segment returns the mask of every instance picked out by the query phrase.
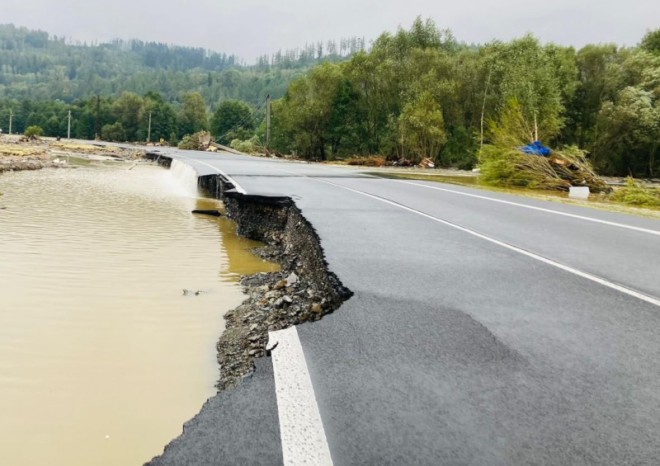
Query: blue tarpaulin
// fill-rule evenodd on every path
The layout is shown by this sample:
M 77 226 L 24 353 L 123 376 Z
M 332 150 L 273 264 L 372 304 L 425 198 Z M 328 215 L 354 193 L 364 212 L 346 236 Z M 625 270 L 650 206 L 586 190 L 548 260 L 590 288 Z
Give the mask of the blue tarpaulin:
M 531 155 L 548 156 L 551 154 L 551 150 L 548 148 L 542 145 L 540 141 L 534 141 L 533 143 L 523 146 L 518 149 L 523 153 Z

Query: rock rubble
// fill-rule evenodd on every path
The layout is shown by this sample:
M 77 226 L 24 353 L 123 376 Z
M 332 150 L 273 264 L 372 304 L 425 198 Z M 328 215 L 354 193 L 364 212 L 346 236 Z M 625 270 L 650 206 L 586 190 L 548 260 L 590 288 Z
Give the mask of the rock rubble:
M 238 234 L 263 242 L 265 246 L 254 251 L 258 256 L 281 264 L 281 272 L 261 273 L 243 277 L 241 285 L 247 297 L 243 304 L 225 314 L 226 328 L 217 345 L 220 376 L 217 386 L 220 391 L 234 386 L 254 371 L 254 358 L 267 356 L 268 333 L 302 323 L 320 320 L 323 316 L 335 310 L 352 294 L 327 267 L 318 236 L 313 228 L 290 199 L 243 195 L 232 191 L 226 186 L 222 189 L 206 189 L 212 193 L 219 192 L 225 204 L 228 217 L 236 221 Z

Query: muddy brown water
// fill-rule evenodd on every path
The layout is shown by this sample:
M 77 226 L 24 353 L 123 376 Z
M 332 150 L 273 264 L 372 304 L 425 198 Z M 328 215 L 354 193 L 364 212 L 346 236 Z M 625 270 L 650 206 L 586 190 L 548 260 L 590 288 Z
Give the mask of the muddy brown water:
M 199 199 L 190 188 L 190 173 L 177 173 L 152 166 L 91 166 L 68 170 L 44 170 L 0 175 L 0 253 L 0 465 L 139 465 L 162 452 L 164 444 L 181 433 L 183 423 L 197 413 L 206 399 L 215 393 L 214 384 L 218 375 L 215 344 L 223 329 L 223 313 L 244 300 L 237 281 L 240 274 L 277 269 L 248 253 L 258 244 L 236 236 L 230 220 L 190 214 L 191 210 L 218 208 L 218 201 Z M 184 295 L 183 288 L 202 293 Z

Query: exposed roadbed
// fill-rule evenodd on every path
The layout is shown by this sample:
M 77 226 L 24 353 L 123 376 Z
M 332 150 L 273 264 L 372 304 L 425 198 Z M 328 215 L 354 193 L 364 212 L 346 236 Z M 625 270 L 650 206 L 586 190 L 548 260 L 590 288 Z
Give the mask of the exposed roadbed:
M 219 390 L 232 387 L 253 370 L 254 359 L 267 354 L 268 332 L 282 329 L 305 322 L 320 320 L 323 316 L 337 309 L 351 294 L 333 273 L 329 272 L 315 231 L 289 199 L 267 198 L 256 196 L 248 196 L 232 192 L 224 194 L 223 198 L 229 217 L 237 222 L 238 234 L 268 244 L 254 253 L 281 265 L 281 271 L 276 273 L 264 273 L 243 277 L 241 282 L 244 292 L 248 297 L 240 306 L 225 315 L 226 328 L 217 345 L 220 368 Z

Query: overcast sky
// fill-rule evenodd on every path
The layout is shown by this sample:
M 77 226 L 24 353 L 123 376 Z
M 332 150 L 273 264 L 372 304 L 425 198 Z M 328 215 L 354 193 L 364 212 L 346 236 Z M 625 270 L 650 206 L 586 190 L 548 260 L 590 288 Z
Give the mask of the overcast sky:
M 433 19 L 439 27 L 451 29 L 460 41 L 481 43 L 496 39 L 507 40 L 531 32 L 544 41 L 579 47 L 587 43 L 614 42 L 621 45 L 635 45 L 647 30 L 660 28 L 660 0 L 553 0 L 549 1 L 503 0 L 379 0 L 336 0 L 319 2 L 299 0 L 2 0 L 0 7 L 0 23 L 12 23 L 80 41 L 106 41 L 114 38 L 137 39 L 208 48 L 216 51 L 236 54 L 250 62 L 258 55 L 303 45 L 307 42 L 357 36 L 372 40 L 385 31 L 396 31 L 398 26 L 409 27 L 416 16 Z

